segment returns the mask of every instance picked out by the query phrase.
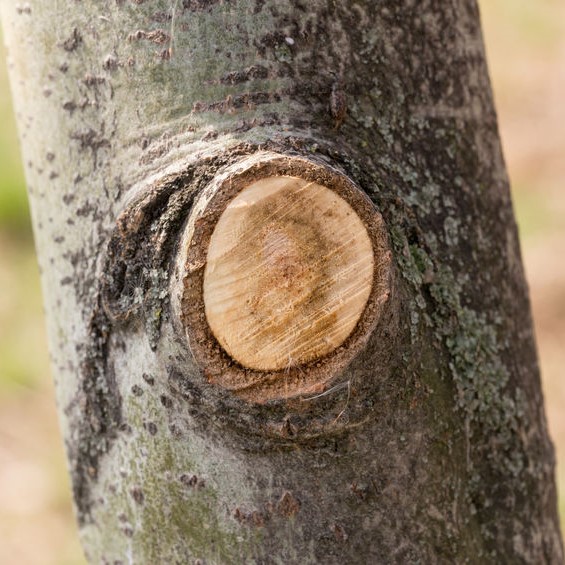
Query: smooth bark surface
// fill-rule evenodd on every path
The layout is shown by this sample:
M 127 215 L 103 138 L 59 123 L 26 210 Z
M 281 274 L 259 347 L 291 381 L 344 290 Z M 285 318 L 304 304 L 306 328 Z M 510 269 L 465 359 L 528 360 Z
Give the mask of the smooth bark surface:
M 84 546 L 91 563 L 536 563 L 563 562 L 556 505 L 553 450 L 547 434 L 528 299 L 474 0 L 374 1 L 196 0 L 36 1 L 25 3 L 2 0 L 2 18 L 35 228 L 61 418 Z M 346 367 L 326 382 L 321 394 L 255 404 L 210 381 L 197 353 L 191 351 L 183 326 L 192 308 L 179 298 L 178 252 L 193 204 L 227 170 L 260 151 L 305 158 L 318 167 L 338 170 L 368 195 L 383 218 L 391 259 L 391 291 L 371 335 Z

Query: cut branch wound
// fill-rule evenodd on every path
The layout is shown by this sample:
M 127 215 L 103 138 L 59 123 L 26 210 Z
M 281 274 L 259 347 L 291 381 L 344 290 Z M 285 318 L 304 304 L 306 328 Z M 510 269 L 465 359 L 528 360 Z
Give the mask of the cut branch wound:
M 332 168 L 301 158 L 259 153 L 232 167 L 206 189 L 193 207 L 182 243 L 177 280 L 182 280 L 180 314 L 192 350 L 211 382 L 235 391 L 244 399 L 258 402 L 322 392 L 362 347 L 377 322 L 381 307 L 389 295 L 390 255 L 381 217 L 367 197 L 346 177 Z
M 230 202 L 220 218 L 211 237 L 204 276 L 203 295 L 207 320 L 215 337 L 227 352 L 243 366 L 260 370 L 279 370 L 317 359 L 330 353 L 348 337 L 356 325 L 368 299 L 372 285 L 374 261 L 371 243 L 363 224 L 352 208 L 334 192 L 321 185 L 295 177 L 275 176 L 259 180 L 244 189 Z

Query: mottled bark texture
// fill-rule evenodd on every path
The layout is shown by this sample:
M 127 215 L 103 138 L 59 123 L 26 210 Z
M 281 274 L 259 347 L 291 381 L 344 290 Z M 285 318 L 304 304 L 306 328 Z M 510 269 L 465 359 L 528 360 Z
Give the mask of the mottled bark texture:
M 475 0 L 359 0 L 351 3 L 328 0 L 36 0 L 25 3 L 2 0 L 2 17 L 35 227 L 61 417 L 84 546 L 91 563 L 325 563 L 560 563 L 562 559 L 554 480 L 554 456 L 545 421 L 527 293 L 493 105 Z M 194 359 L 172 310 L 171 281 L 179 241 L 194 198 L 225 168 L 260 150 L 304 157 L 340 170 L 367 193 L 384 219 L 392 255 L 392 294 L 367 345 L 322 395 L 253 405 L 210 383 Z

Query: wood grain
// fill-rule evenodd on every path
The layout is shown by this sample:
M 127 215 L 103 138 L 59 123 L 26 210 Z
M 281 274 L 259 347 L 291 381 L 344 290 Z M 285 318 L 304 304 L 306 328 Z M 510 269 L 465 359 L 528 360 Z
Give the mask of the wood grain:
M 243 189 L 227 206 L 214 229 L 208 250 L 203 289 L 206 317 L 213 334 L 229 355 L 245 367 L 266 371 L 279 370 L 309 362 L 329 354 L 343 343 L 354 329 L 365 307 L 372 288 L 374 259 L 371 241 L 364 225 L 351 206 L 335 192 L 319 184 L 290 176 L 272 176 L 257 181 Z

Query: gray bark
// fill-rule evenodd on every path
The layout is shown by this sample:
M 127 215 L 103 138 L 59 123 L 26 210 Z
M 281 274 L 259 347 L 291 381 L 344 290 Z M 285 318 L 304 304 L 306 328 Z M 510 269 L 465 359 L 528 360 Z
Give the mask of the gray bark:
M 91 563 L 561 563 L 562 557 L 554 478 L 554 457 L 545 422 L 528 298 L 486 66 L 475 0 L 422 1 L 136 0 L 16 3 L 2 0 L 2 18 L 33 215 L 61 418 L 84 547 Z M 340 170 L 368 194 L 383 217 L 392 251 L 394 292 L 369 342 L 323 396 L 252 405 L 210 384 L 193 357 L 170 306 L 174 289 L 169 283 L 182 230 L 195 196 L 227 167 L 260 150 L 304 157 Z

